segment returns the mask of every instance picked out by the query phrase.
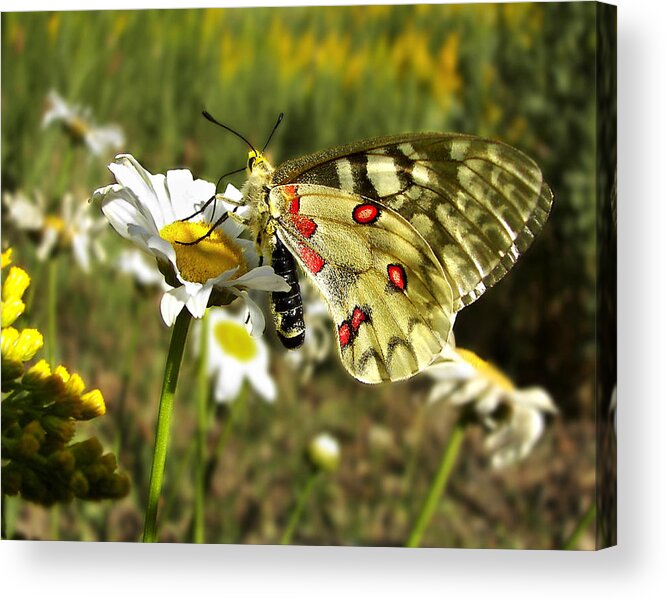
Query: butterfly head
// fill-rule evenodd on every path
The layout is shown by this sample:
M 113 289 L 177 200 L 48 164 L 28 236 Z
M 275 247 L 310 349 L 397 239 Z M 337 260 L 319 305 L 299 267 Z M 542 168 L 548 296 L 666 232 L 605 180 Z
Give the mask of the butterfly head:
M 253 149 L 248 152 L 248 156 L 247 167 L 251 175 L 255 170 L 260 171 L 266 169 L 268 162 L 262 153 Z
M 273 169 L 266 157 L 260 152 L 254 149 L 253 149 L 248 152 L 247 168 L 250 176 L 260 177 L 261 178 L 265 177 L 271 173 Z

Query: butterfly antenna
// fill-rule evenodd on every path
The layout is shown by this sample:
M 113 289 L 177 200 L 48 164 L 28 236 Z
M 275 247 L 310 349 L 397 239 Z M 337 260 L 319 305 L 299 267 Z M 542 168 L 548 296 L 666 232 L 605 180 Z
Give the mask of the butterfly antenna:
M 238 132 L 230 127 L 222 123 L 217 120 L 207 111 L 203 109 L 202 114 L 206 119 L 215 124 L 223 128 L 236 136 L 241 139 L 249 146 L 251 150 L 258 154 L 257 150 L 251 143 L 248 139 Z
M 263 154 L 268 146 L 275 132 L 282 121 L 284 117 L 284 112 L 280 113 L 274 126 L 265 144 L 264 145 L 261 153 Z
M 188 221 L 198 215 L 204 212 L 207 207 L 213 202 L 215 202 L 220 184 L 223 180 L 225 178 L 231 175 L 239 173 L 245 170 L 247 167 L 241 167 L 241 168 L 234 170 L 223 175 L 219 178 L 216 184 L 215 189 L 215 194 L 204 203 L 198 210 L 186 217 L 179 220 L 182 222 Z

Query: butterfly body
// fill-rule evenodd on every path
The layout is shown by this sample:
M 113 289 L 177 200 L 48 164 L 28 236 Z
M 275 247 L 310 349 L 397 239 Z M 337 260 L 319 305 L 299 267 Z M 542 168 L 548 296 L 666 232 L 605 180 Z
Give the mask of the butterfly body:
M 335 324 L 340 355 L 347 370 L 360 381 L 372 383 L 405 379 L 424 369 L 445 346 L 457 311 L 473 301 L 504 275 L 530 243 L 547 218 L 553 196 L 533 161 L 518 151 L 501 143 L 465 135 L 432 133 L 391 136 L 341 146 L 288 161 L 274 169 L 261 154 L 252 151 L 248 162 L 249 176 L 242 193 L 250 208 L 250 226 L 262 254 L 290 284 L 289 292 L 272 294 L 272 308 L 278 336 L 288 348 L 298 347 L 304 338 L 303 312 L 295 265 L 299 265 L 323 295 Z

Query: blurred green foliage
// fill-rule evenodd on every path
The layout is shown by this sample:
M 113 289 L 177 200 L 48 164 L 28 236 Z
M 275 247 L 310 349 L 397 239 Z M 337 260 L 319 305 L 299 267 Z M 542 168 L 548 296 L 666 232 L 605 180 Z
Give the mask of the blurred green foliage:
M 44 191 L 55 206 L 67 189 L 85 196 L 112 180 L 104 166 L 113 156 L 89 157 L 56 128 L 40 128 L 46 94 L 55 89 L 69 101 L 90 107 L 98 123 L 118 122 L 126 133 L 126 149 L 154 173 L 182 166 L 209 180 L 244 164 L 247 152 L 240 141 L 202 119 L 203 108 L 261 145 L 280 111 L 287 115 L 268 152 L 274 163 L 308 152 L 370 136 L 421 130 L 456 131 L 502 139 L 535 158 L 556 196 L 550 219 L 541 235 L 507 278 L 457 317 L 457 341 L 502 366 L 519 385 L 540 384 L 550 391 L 566 417 L 593 417 L 595 274 L 595 3 L 507 4 L 123 11 L 2 14 L 2 190 Z M 167 335 L 159 325 L 155 301 L 133 305 L 132 289 L 102 266 L 93 280 L 73 272 L 61 273 L 60 294 L 69 298 L 60 322 L 63 353 L 83 354 L 88 371 L 118 394 L 119 404 L 138 413 L 117 417 L 126 445 L 120 463 L 145 482 L 154 402 Z M 421 383 L 362 391 L 343 377 L 335 356 L 327 365 L 356 399 L 345 403 L 342 389 L 319 371 L 313 384 L 298 393 L 307 410 L 287 401 L 273 409 L 261 406 L 237 436 L 250 441 L 271 423 L 271 433 L 261 441 L 253 457 L 269 451 L 266 440 L 274 440 L 285 456 L 302 442 L 289 423 L 304 423 L 309 436 L 316 423 L 336 429 L 345 442 L 373 427 L 365 419 L 377 418 L 405 448 Z M 335 512 L 331 522 L 305 524 L 306 541 L 339 543 L 399 543 L 409 520 L 398 489 L 385 477 L 378 488 L 364 487 L 342 468 L 339 481 L 350 478 L 350 499 L 357 498 L 361 512 L 387 494 L 395 497 L 383 522 L 355 512 L 351 523 Z M 431 544 L 507 545 L 549 547 L 554 537 L 546 521 L 557 528 L 580 507 L 572 505 L 535 517 L 545 498 L 516 499 L 515 511 L 494 530 L 493 542 L 463 530 L 434 532 Z M 263 506 L 262 492 L 280 483 L 257 475 L 256 486 L 246 492 L 254 500 L 226 507 L 224 541 L 238 540 L 239 530 L 251 531 L 261 513 L 289 507 L 289 497 L 276 499 L 278 509 Z M 517 541 L 510 534 L 526 511 L 539 534 Z M 389 456 L 381 453 L 370 464 L 389 471 L 408 459 L 406 451 Z M 409 494 L 424 490 L 434 463 L 425 456 L 416 482 L 410 482 Z M 256 475 L 248 451 L 232 480 Z M 575 457 L 586 456 L 594 441 L 576 433 Z M 272 541 L 276 532 L 270 529 L 241 537 L 244 541 Z M 123 367 L 123 350 L 138 343 L 136 364 Z M 574 496 L 584 478 L 579 472 L 567 475 Z M 20 246 L 23 240 L 3 223 L 3 237 Z M 126 323 L 147 323 L 137 342 Z M 178 441 L 187 439 L 187 428 L 177 433 L 173 456 L 179 456 Z M 192 399 L 184 397 L 180 404 L 193 409 Z

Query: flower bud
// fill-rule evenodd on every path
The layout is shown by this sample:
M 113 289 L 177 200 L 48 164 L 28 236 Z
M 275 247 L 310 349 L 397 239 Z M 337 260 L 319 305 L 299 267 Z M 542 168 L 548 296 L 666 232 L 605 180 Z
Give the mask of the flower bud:
M 25 374 L 22 381 L 24 388 L 29 389 L 37 389 L 42 386 L 45 381 L 51 376 L 51 371 L 50 367 L 46 361 L 42 359 L 28 369 Z
M 100 390 L 96 389 L 80 396 L 80 400 L 82 407 L 81 413 L 78 418 L 82 420 L 89 420 L 104 415 L 106 412 L 106 408 L 103 396 Z
M 77 465 L 84 465 L 93 463 L 102 455 L 103 449 L 101 444 L 96 437 L 92 437 L 81 442 L 71 445 L 70 448 L 76 458 Z
M 73 473 L 76 466 L 76 461 L 74 455 L 69 449 L 65 448 L 66 449 L 54 451 L 48 458 L 48 464 L 52 469 L 61 473 L 68 474 Z
M 24 362 L 33 358 L 36 353 L 43 345 L 43 336 L 37 329 L 25 329 L 19 332 L 10 327 L 2 330 L 2 341 L 1 345 L 2 353 L 2 358 L 7 360 Z
M 2 492 L 10 496 L 14 496 L 18 494 L 22 485 L 22 477 L 19 469 L 13 462 L 2 468 L 1 473 L 1 480 Z
M 69 442 L 73 437 L 75 433 L 76 425 L 74 421 L 58 417 L 54 415 L 45 415 L 41 420 L 42 425 L 47 432 L 63 443 Z
M 1 311 L 1 325 L 3 329 L 13 324 L 16 320 L 25 310 L 25 305 L 21 299 L 10 299 L 2 302 Z
M 30 277 L 24 270 L 19 267 L 13 266 L 10 270 L 2 285 L 2 300 L 5 302 L 9 300 L 21 299 L 25 291 L 30 284 Z
M 34 436 L 24 433 L 16 443 L 14 450 L 24 458 L 28 458 L 34 455 L 39 451 L 40 443 Z
M 1 268 L 4 269 L 5 267 L 10 265 L 12 261 L 11 257 L 13 252 L 12 248 L 8 248 L 8 249 L 1 253 Z
M 85 498 L 88 494 L 90 487 L 88 481 L 83 473 L 79 470 L 76 470 L 69 482 L 69 487 L 71 491 L 76 497 L 81 498 Z
M 340 449 L 338 441 L 331 435 L 327 433 L 323 433 L 316 436 L 309 444 L 307 450 L 308 457 L 315 468 L 322 471 L 329 472 L 333 472 L 338 468 L 340 461 Z

